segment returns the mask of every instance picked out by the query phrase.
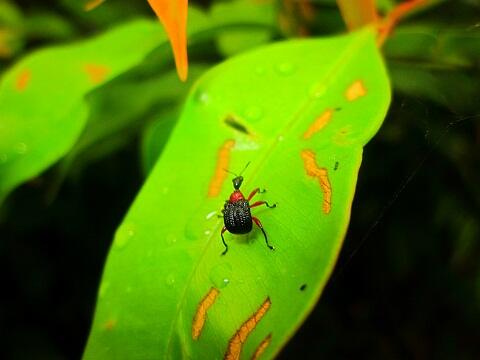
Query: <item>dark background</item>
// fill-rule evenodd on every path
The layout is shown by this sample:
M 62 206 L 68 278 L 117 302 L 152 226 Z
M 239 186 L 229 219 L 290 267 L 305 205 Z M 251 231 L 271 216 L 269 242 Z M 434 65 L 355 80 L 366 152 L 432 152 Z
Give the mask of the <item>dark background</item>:
M 394 80 L 394 101 L 380 133 L 366 146 L 353 207 L 351 224 L 336 269 L 314 311 L 280 355 L 280 359 L 479 359 L 480 354 L 480 92 L 470 92 L 463 99 L 455 92 L 442 103 L 432 100 L 428 95 L 398 91 Z M 139 161 L 139 138 L 134 136 L 132 141 L 114 153 L 85 166 L 81 172 L 67 178 L 53 199 L 46 197 L 50 183 L 55 177 L 55 168 L 17 189 L 0 211 L 0 269 L 3 281 L 0 302 L 1 359 L 80 359 L 89 332 L 100 276 L 113 234 L 144 180 Z M 16 2 L 26 17 L 45 9 L 68 21 L 72 30 L 65 38 L 80 38 L 139 14 L 152 15 L 146 4 L 138 2 L 133 11 L 125 0 L 118 3 L 118 12 L 104 25 L 87 20 L 70 6 L 70 1 L 45 1 L 41 3 L 23 0 Z M 473 1 L 447 2 L 408 21 L 436 21 L 468 31 L 479 26 L 478 5 Z M 449 69 L 451 79 L 480 83 L 479 56 L 469 66 Z M 31 36 L 25 40 L 15 57 L 1 60 L 2 67 L 13 63 L 18 57 L 40 46 L 63 40 Z M 307 25 L 312 35 L 343 30 L 337 20 L 327 26 L 319 19 Z M 327 1 L 313 5 L 328 15 L 336 9 Z M 387 54 L 387 62 L 392 71 L 396 64 Z M 450 85 L 463 87 L 461 82 L 452 80 Z

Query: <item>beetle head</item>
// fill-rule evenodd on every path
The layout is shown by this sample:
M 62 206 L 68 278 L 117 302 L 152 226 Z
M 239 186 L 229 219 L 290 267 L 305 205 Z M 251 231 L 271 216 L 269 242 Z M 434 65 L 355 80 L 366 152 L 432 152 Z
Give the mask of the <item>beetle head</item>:
M 238 176 L 236 177 L 232 180 L 234 188 L 236 189 L 234 190 L 239 190 L 240 186 L 241 186 L 243 181 L 243 177 L 242 176 Z

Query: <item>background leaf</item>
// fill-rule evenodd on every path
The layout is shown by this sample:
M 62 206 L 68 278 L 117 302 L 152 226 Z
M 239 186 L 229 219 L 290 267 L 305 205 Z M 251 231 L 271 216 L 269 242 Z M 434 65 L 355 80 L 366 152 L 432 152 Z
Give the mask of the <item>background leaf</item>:
M 88 116 L 88 107 L 83 98 L 87 92 L 101 85 L 136 64 L 159 43 L 163 35 L 155 23 L 147 21 L 138 21 L 120 27 L 95 39 L 78 44 L 41 51 L 28 57 L 14 66 L 3 78 L 0 87 L 0 200 L 15 186 L 37 174 L 65 154 L 72 146 L 81 132 Z
M 388 107 L 390 98 L 388 79 L 371 29 L 347 36 L 314 40 L 279 43 L 228 61 L 208 72 L 190 94 L 179 122 L 161 157 L 116 234 L 100 288 L 96 314 L 84 359 L 147 358 L 221 358 L 224 354 L 239 355 L 240 348 L 226 348 L 236 341 L 234 335 L 247 323 L 253 331 L 243 341 L 242 357 L 250 357 L 262 341 L 266 341 L 265 358 L 272 358 L 292 334 L 316 302 L 331 272 L 346 231 L 363 147 L 379 128 Z M 223 258 L 220 237 L 222 222 L 214 215 L 232 190 L 221 167 L 227 166 L 234 171 L 243 168 L 248 160 L 253 162 L 245 173 L 245 192 L 257 186 L 269 188 L 263 198 L 278 203 L 278 208 L 254 210 L 261 218 L 276 252 L 270 251 L 265 245 L 258 229 L 243 237 L 226 234 L 231 249 Z M 192 331 L 199 330 L 192 322 L 203 298 L 212 300 L 199 339 L 192 339 Z M 327 181 L 331 187 L 331 199 L 327 188 L 318 185 Z M 254 313 L 257 319 L 253 325 L 247 321 Z

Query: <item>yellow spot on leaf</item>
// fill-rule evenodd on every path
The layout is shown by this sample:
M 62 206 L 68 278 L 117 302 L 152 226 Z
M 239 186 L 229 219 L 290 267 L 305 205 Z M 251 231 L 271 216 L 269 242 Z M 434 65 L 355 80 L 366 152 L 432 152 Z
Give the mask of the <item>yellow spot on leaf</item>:
M 235 144 L 235 141 L 230 139 L 226 141 L 221 147 L 218 154 L 218 158 L 216 167 L 214 175 L 210 183 L 208 193 L 208 197 L 213 197 L 218 196 L 221 190 L 223 183 L 227 177 L 227 173 L 224 169 L 228 168 L 228 165 L 230 161 L 230 155 L 231 151 Z
M 84 69 L 88 75 L 92 83 L 96 84 L 100 83 L 105 79 L 109 72 L 110 71 L 108 67 L 102 65 L 90 64 L 85 64 Z
M 323 193 L 323 203 L 322 208 L 324 213 L 327 214 L 331 211 L 331 199 L 332 191 L 330 183 L 328 176 L 328 172 L 326 168 L 321 168 L 317 165 L 316 160 L 316 156 L 314 152 L 310 150 L 304 150 L 301 152 L 301 156 L 304 162 L 304 165 L 307 175 L 318 179 L 321 189 Z
M 320 115 L 311 125 L 304 134 L 303 137 L 304 139 L 308 139 L 310 138 L 317 132 L 324 128 L 326 125 L 331 119 L 334 110 L 328 109 Z
M 358 81 L 353 82 L 348 88 L 345 93 L 345 97 L 350 101 L 353 101 L 357 99 L 366 95 L 367 91 L 362 81 L 360 80 L 356 80 Z
M 219 290 L 212 287 L 206 295 L 201 301 L 198 306 L 196 313 L 193 319 L 192 328 L 192 336 L 193 340 L 197 340 L 201 334 L 203 328 L 206 321 L 207 316 L 207 312 L 214 303 L 216 299 L 219 294 Z
M 186 31 L 187 21 L 188 0 L 148 0 L 150 5 L 160 20 L 163 25 L 170 40 L 174 55 L 177 71 L 179 78 L 183 81 L 187 80 L 188 70 L 187 45 Z
M 89 11 L 93 10 L 105 2 L 105 0 L 90 0 L 85 3 L 84 8 L 85 11 Z
M 244 322 L 230 340 L 228 346 L 227 351 L 224 357 L 224 360 L 239 360 L 243 346 L 246 340 L 249 335 L 255 328 L 259 322 L 263 317 L 269 309 L 271 305 L 271 300 L 267 297 L 267 298 L 264 302 L 250 318 Z
M 258 360 L 265 350 L 269 345 L 271 341 L 272 335 L 273 334 L 269 334 L 259 345 L 255 351 L 252 357 L 252 360 Z
M 31 76 L 31 72 L 28 70 L 22 70 L 24 71 L 20 72 L 16 79 L 16 89 L 19 91 L 23 91 L 26 89 L 30 82 Z

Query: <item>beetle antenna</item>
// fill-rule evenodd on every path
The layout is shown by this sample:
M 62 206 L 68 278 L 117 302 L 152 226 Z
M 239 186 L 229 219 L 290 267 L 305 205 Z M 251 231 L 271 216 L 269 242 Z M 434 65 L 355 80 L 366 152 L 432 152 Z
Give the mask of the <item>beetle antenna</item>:
M 250 161 L 248 161 L 246 165 L 242 171 L 241 171 L 240 175 L 243 174 L 243 173 L 248 167 L 250 163 Z
M 223 170 L 227 172 L 236 176 L 239 176 L 237 174 L 225 168 Z
M 250 163 L 250 161 L 249 161 L 244 168 L 240 173 L 240 175 L 237 174 L 225 168 L 223 170 L 227 172 L 236 176 L 237 177 L 241 175 L 242 175 L 242 173 L 246 170 Z

